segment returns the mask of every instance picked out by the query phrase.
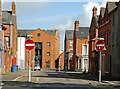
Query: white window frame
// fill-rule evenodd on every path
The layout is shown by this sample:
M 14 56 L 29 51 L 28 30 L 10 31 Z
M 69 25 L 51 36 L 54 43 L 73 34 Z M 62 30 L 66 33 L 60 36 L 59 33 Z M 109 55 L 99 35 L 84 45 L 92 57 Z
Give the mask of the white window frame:
M 88 44 L 82 44 L 82 55 L 85 55 L 83 50 L 84 45 L 87 45 L 87 54 L 86 55 L 88 55 Z

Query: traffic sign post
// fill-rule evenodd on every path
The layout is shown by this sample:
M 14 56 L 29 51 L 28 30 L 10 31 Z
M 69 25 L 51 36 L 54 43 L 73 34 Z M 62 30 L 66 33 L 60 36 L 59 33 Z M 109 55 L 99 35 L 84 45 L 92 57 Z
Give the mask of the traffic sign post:
M 102 51 L 104 49 L 105 45 L 105 43 L 103 39 L 101 39 L 103 40 L 99 39 L 96 44 L 96 48 L 98 51 Z
M 35 46 L 35 42 L 32 40 L 27 40 L 25 43 L 25 47 L 28 51 L 28 59 L 29 57 L 28 64 L 28 81 L 31 81 L 31 74 L 30 61 L 30 50 L 32 50 Z
M 99 83 L 101 83 L 101 50 L 102 52 L 105 47 L 105 45 L 104 38 L 99 38 L 96 44 L 96 48 L 99 52 L 100 53 L 99 56 Z

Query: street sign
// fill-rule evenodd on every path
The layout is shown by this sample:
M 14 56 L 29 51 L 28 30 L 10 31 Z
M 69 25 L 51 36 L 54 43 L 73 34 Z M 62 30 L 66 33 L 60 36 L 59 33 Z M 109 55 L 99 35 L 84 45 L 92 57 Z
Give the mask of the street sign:
M 104 49 L 105 45 L 105 44 L 104 40 L 98 40 L 96 44 L 96 48 L 98 51 L 102 51 Z
M 27 40 L 25 43 L 25 48 L 29 50 L 32 50 L 35 46 L 35 42 L 32 40 Z

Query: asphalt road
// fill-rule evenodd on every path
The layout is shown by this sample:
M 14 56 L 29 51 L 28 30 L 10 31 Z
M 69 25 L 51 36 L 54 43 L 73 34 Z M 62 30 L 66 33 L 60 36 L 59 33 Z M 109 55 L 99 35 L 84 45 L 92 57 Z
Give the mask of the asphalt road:
M 15 81 L 4 81 L 4 85 L 3 85 L 2 89 L 75 89 L 73 88 L 78 89 L 109 89 L 107 88 L 112 89 L 120 89 L 120 87 L 107 86 L 103 84 L 104 85 L 99 85 L 97 81 L 93 79 L 91 80 L 87 78 L 81 79 L 85 76 L 79 75 L 81 77 L 75 77 L 71 76 L 68 74 L 67 74 L 60 72 L 49 72 L 43 71 L 41 72 L 32 72 L 32 79 L 31 77 L 32 81 L 30 82 L 28 82 L 28 77 L 27 75 L 22 77 L 21 77 Z
M 65 85 L 66 86 L 62 85 L 52 85 L 54 86 L 48 85 L 39 85 L 41 86 L 38 86 L 34 87 L 36 86 L 31 87 L 27 86 L 3 86 L 2 89 L 109 89 L 107 88 L 112 89 L 120 89 L 120 88 L 114 87 L 106 87 L 92 86 L 82 86 L 84 85 L 74 86 L 75 85 L 71 86 Z

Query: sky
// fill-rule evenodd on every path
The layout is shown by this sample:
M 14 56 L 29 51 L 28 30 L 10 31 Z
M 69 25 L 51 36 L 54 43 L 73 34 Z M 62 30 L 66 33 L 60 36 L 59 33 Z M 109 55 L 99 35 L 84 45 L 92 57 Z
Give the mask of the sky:
M 74 28 L 74 21 L 77 20 L 80 22 L 80 27 L 89 27 L 92 15 L 92 9 L 95 5 L 98 8 L 97 13 L 99 16 L 100 8 L 101 7 L 105 7 L 106 5 L 106 1 L 109 1 L 107 0 L 3 0 L 2 3 L 2 9 L 5 10 L 11 10 L 11 2 L 14 1 L 15 1 L 16 5 L 17 21 L 17 25 L 18 29 L 37 29 L 37 28 L 49 30 L 58 29 L 60 36 L 60 46 L 61 44 L 60 50 L 64 50 L 64 42 L 65 30 L 69 30 Z M 117 0 L 108 0 L 111 1 L 119 1 Z

